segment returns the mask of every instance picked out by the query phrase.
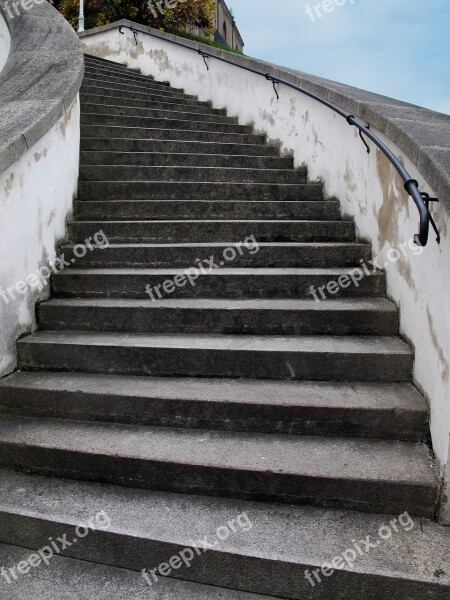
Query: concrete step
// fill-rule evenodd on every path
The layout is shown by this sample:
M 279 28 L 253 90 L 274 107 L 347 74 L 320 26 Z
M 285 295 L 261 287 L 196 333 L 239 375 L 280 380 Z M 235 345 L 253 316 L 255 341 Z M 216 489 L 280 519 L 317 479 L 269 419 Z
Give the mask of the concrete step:
M 199 273 L 194 285 L 185 285 L 174 290 L 173 298 L 252 298 L 256 299 L 265 298 L 312 298 L 311 290 L 321 290 L 329 299 L 325 286 L 333 286 L 333 297 L 342 298 L 381 296 L 385 295 L 385 274 L 379 271 L 360 279 L 358 274 L 351 284 L 344 287 L 340 285 L 353 270 L 342 268 L 325 269 L 289 268 L 279 269 L 261 268 L 220 268 L 204 274 Z M 179 280 L 187 274 L 183 269 L 150 269 L 146 268 L 90 269 L 71 268 L 60 271 L 52 277 L 52 293 L 58 296 L 76 297 L 149 298 L 146 288 L 153 289 L 164 284 L 168 280 Z
M 153 300 L 109 299 L 54 299 L 40 304 L 38 311 L 41 329 L 162 333 L 208 333 L 270 335 L 398 335 L 398 312 L 394 304 L 384 299 L 359 299 L 331 300 L 318 303 L 313 300 L 241 300 L 219 299 L 174 299 L 161 288 L 152 291 Z
M 155 426 L 306 435 L 382 438 L 419 442 L 428 438 L 428 408 L 424 399 L 411 384 L 317 382 L 216 379 L 139 377 L 80 373 L 34 372 L 20 371 L 0 380 L 0 407 L 2 414 L 83 421 L 95 421 Z
M 87 244 L 78 245 L 70 244 L 64 245 L 61 249 L 66 261 L 76 266 L 114 268 L 134 267 L 157 268 L 165 267 L 193 269 L 192 276 L 197 276 L 200 262 L 205 272 L 229 265 L 235 268 L 240 267 L 284 268 L 291 267 L 325 268 L 336 267 L 354 267 L 369 260 L 371 250 L 369 245 L 356 243 L 292 243 L 258 242 L 253 239 L 223 243 L 133 244 L 110 244 L 106 246 L 89 249 Z M 95 230 L 88 236 L 92 240 Z
M 392 382 L 410 380 L 413 360 L 411 349 L 400 339 L 393 337 L 363 336 L 309 336 L 265 336 L 209 334 L 158 334 L 63 331 L 46 331 L 35 333 L 19 340 L 17 344 L 19 368 L 119 374 L 138 375 L 212 377 L 245 377 L 257 379 L 277 379 Z
M 448 600 L 450 587 L 448 564 L 450 549 L 450 530 L 429 520 L 413 519 L 403 513 L 390 516 L 310 507 L 300 507 L 157 492 L 13 473 L 4 471 L 0 474 L 0 537 L 6 542 L 12 541 L 36 550 L 48 545 L 48 537 L 56 539 L 66 532 L 68 541 L 78 538 L 75 526 L 88 521 L 105 525 L 62 550 L 62 554 L 136 571 L 140 579 L 142 570 L 153 571 L 160 581 L 147 591 L 147 598 L 165 600 L 161 586 L 185 580 L 249 591 L 292 600 L 377 600 L 394 597 L 399 600 Z M 169 579 L 160 578 L 159 565 L 189 548 L 185 562 L 177 569 L 171 569 Z M 320 570 L 336 557 L 340 557 L 339 571 L 325 577 Z M 215 600 L 229 598 L 225 595 L 198 596 L 193 592 L 188 598 Z M 108 598 L 128 597 L 114 594 Z M 50 573 L 52 566 L 40 572 Z M 313 587 L 306 576 L 312 577 Z M 221 588 L 212 588 L 212 594 Z
M 85 76 L 95 79 L 97 76 L 110 78 L 119 81 L 130 82 L 134 81 L 144 83 L 151 83 L 166 88 L 170 87 L 168 82 L 160 82 L 151 77 L 140 74 L 139 72 L 128 69 L 117 69 L 108 67 L 104 67 L 101 65 L 92 64 L 88 62 L 85 66 Z
M 120 93 L 116 96 L 112 95 L 105 90 L 103 94 L 101 91 L 87 93 L 83 90 L 80 95 L 82 106 L 89 104 L 104 104 L 121 107 L 125 105 L 136 108 L 147 109 L 155 109 L 179 111 L 187 111 L 192 110 L 198 113 L 213 115 L 225 115 L 227 114 L 225 109 L 212 108 L 208 103 L 203 103 L 193 100 L 187 100 L 182 98 L 165 100 L 160 98 L 154 99 L 145 99 L 141 98 L 137 99 L 129 98 L 128 95 L 120 95 Z
M 350 221 L 315 221 L 275 220 L 263 221 L 251 220 L 247 221 L 239 220 L 200 220 L 192 221 L 182 220 L 172 221 L 168 220 L 152 221 L 105 221 L 73 221 L 68 224 L 68 231 L 69 239 L 75 243 L 81 243 L 96 231 L 103 231 L 109 242 L 117 244 L 130 243 L 199 243 L 206 239 L 212 242 L 226 242 L 230 240 L 240 241 L 252 236 L 257 240 L 263 242 L 349 242 L 355 240 L 354 223 Z
M 260 201 L 212 201 L 204 200 L 134 201 L 122 200 L 102 201 L 98 200 L 92 201 L 74 201 L 74 213 L 77 220 L 141 220 L 156 219 L 160 220 L 183 219 L 221 219 L 250 220 L 264 219 L 331 220 L 336 221 L 340 219 L 340 206 L 338 201 L 310 201 L 294 202 Z
M 123 71 L 127 73 L 134 73 L 141 74 L 141 69 L 135 68 L 128 66 L 126 62 L 124 63 L 117 62 L 106 59 L 93 55 L 85 53 L 84 56 L 85 64 L 97 66 L 109 70 L 114 70 Z M 149 75 L 147 76 L 149 79 L 153 79 L 153 76 Z
M 118 151 L 112 152 L 90 151 L 82 151 L 80 157 L 82 167 L 87 166 L 93 167 L 97 165 L 119 165 L 146 166 L 144 167 L 159 166 L 219 168 L 271 170 L 289 170 L 294 173 L 293 157 L 276 157 L 272 156 L 217 154 L 208 153 L 204 154 L 189 152 L 185 153 L 163 152 L 130 152 Z
M 147 427 L 131 425 L 0 416 L 0 466 L 45 475 L 172 492 L 313 505 L 350 508 L 374 512 L 399 513 L 406 511 L 411 515 L 433 517 L 440 483 L 428 447 L 424 444 L 386 440 L 305 436 Z
M 260 134 L 252 134 L 232 133 L 222 132 L 218 138 L 215 132 L 204 130 L 184 129 L 170 128 L 164 129 L 160 127 L 152 126 L 141 127 L 137 126 L 109 126 L 93 124 L 89 126 L 81 125 L 81 139 L 84 140 L 91 137 L 96 138 L 134 140 L 138 139 L 143 141 L 139 143 L 153 143 L 153 141 L 190 142 L 216 142 L 236 145 L 247 144 L 260 146 L 260 148 L 264 148 L 265 140 L 265 136 Z M 274 148 L 270 147 L 272 152 Z
M 115 138 L 99 138 L 84 136 L 81 141 L 81 150 L 95 152 L 149 153 L 166 154 L 200 154 L 204 156 L 208 154 L 227 155 L 240 155 L 262 157 L 279 157 L 278 147 L 263 145 L 264 139 L 256 135 L 257 143 L 251 144 L 238 144 L 209 141 L 196 141 L 169 139 L 149 139 Z
M 360 262 L 367 262 L 370 258 L 370 247 L 366 244 L 348 243 L 304 242 L 258 242 L 253 238 L 247 240 L 204 244 L 200 243 L 160 244 L 111 244 L 89 249 L 87 244 L 65 244 L 61 249 L 66 261 L 76 266 L 112 268 L 117 267 L 121 268 L 128 267 L 158 268 L 165 267 L 193 269 L 192 274 L 195 278 L 198 274 L 197 270 L 210 271 L 229 265 L 234 267 L 293 268 L 359 267 Z M 92 239 L 96 232 L 91 230 L 91 234 L 87 239 Z M 348 287 L 352 283 L 347 281 Z
M 148 77 L 138 72 L 127 69 L 125 70 L 113 68 L 105 68 L 101 66 L 89 64 L 85 64 L 84 80 L 108 81 L 115 82 L 122 84 L 139 85 L 145 86 L 150 85 L 157 89 L 159 88 L 163 94 L 166 91 L 184 92 L 184 90 L 180 88 L 174 88 L 169 85 L 169 82 L 162 82 L 158 81 L 153 77 Z
M 209 122 L 202 118 L 204 115 L 198 115 L 199 120 L 163 117 L 159 118 L 135 116 L 93 113 L 82 112 L 81 117 L 81 124 L 86 126 L 114 126 L 148 128 L 151 127 L 164 130 L 169 129 L 209 132 L 216 134 L 225 133 L 252 134 L 253 130 L 252 126 L 242 125 L 236 123 L 220 121 L 226 117 L 220 117 L 212 122 Z
M 130 180 L 116 181 L 103 180 L 105 181 L 79 181 L 79 199 L 119 200 L 123 199 L 140 200 L 189 200 L 193 198 L 199 198 L 211 200 L 273 200 L 282 201 L 323 200 L 323 189 L 321 184 L 309 183 L 298 183 L 294 184 L 278 183 L 222 182 L 186 181 L 134 181 Z
M 103 99 L 107 97 L 120 97 L 122 104 L 126 103 L 130 100 L 143 102 L 174 103 L 186 105 L 212 107 L 212 102 L 202 102 L 196 97 L 178 93 L 172 94 L 169 87 L 164 92 L 164 94 L 158 93 L 158 90 L 146 90 L 141 88 L 137 89 L 133 87 L 119 86 L 112 84 L 106 84 L 103 82 L 86 82 L 86 79 L 82 85 L 80 91 L 80 97 L 83 98 L 87 96 L 98 96 Z
M 162 578 L 157 582 L 150 578 L 153 588 L 137 571 L 98 564 L 94 562 L 55 555 L 48 562 L 48 566 L 42 567 L 45 563 L 39 555 L 35 555 L 39 561 L 38 568 L 31 569 L 28 560 L 33 553 L 29 549 L 0 543 L 0 562 L 7 570 L 3 577 L 3 584 L 8 591 L 8 600 L 62 599 L 67 600 L 93 599 L 100 600 L 126 599 L 141 600 L 189 600 L 193 598 L 200 600 L 273 600 L 273 596 L 264 596 L 169 578 Z M 28 576 L 24 576 L 16 571 L 18 563 L 30 570 Z M 15 579 L 8 569 L 14 569 Z
M 307 176 L 306 169 L 292 169 L 284 170 L 276 169 L 215 167 L 195 166 L 155 166 L 107 165 L 81 165 L 80 170 L 80 182 L 89 181 L 93 182 L 102 181 L 112 182 L 117 181 L 121 182 L 126 181 L 134 182 L 139 181 L 166 181 L 215 182 L 252 183 L 303 184 L 307 183 Z
M 120 90 L 125 92 L 130 91 L 145 93 L 150 95 L 168 97 L 176 97 L 185 96 L 184 91 L 176 88 L 163 86 L 151 80 L 145 81 L 137 81 L 123 77 L 112 75 L 92 75 L 88 73 L 85 76 L 82 85 L 87 87 L 98 86 L 105 88 Z M 186 97 L 192 98 L 194 97 L 186 95 Z
M 92 103 L 82 102 L 82 109 L 83 113 L 115 116 L 138 117 L 152 119 L 179 119 L 185 121 L 190 120 L 206 122 L 219 123 L 238 124 L 237 118 L 230 117 L 220 114 L 210 114 L 203 112 L 197 112 L 195 108 L 191 107 L 189 111 L 185 108 L 180 110 L 171 109 L 167 107 L 161 108 L 140 108 L 124 106 L 111 105 L 106 101 Z

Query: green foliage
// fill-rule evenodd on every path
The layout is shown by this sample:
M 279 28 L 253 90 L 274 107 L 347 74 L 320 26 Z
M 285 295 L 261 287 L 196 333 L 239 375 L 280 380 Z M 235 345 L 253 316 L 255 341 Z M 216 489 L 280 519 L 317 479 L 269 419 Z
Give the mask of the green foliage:
M 110 23 L 122 19 L 127 19 L 145 25 L 171 32 L 188 29 L 197 29 L 203 31 L 206 36 L 214 32 L 215 0 L 185 0 L 181 3 L 174 0 L 162 0 L 162 2 L 145 0 L 85 0 L 85 29 Z M 56 6 L 75 29 L 78 24 L 79 0 L 56 0 Z
M 206 38 L 202 36 L 179 30 L 174 32 L 175 34 L 190 40 L 205 44 L 214 47 L 234 53 L 240 55 L 245 55 L 242 51 L 232 48 L 225 44 Z

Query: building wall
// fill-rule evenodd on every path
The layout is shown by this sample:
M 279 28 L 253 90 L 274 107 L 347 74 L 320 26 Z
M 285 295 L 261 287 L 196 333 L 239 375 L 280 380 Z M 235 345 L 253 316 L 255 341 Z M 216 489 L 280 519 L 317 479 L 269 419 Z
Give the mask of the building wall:
M 243 51 L 244 43 L 237 27 L 235 21 L 228 8 L 224 0 L 217 0 L 216 19 L 216 33 L 214 36 L 214 40 L 224 42 L 234 49 L 241 51 Z

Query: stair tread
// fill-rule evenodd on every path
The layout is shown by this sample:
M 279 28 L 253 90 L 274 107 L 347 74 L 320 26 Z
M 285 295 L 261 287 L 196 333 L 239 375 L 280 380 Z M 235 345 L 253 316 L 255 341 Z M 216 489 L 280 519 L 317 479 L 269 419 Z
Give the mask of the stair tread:
M 298 591 L 307 591 L 311 587 L 304 580 L 303 569 L 322 566 L 352 546 L 351 540 L 365 540 L 369 534 L 374 542 L 381 525 L 386 525 L 390 520 L 388 516 L 321 508 L 290 506 L 131 489 L 0 471 L 0 513 L 16 515 L 18 519 L 48 521 L 62 525 L 75 525 L 102 510 L 106 510 L 112 524 L 109 531 L 138 541 L 152 540 L 169 544 L 167 559 L 171 555 L 170 547 L 192 547 L 193 540 L 210 539 L 219 525 L 228 523 L 231 518 L 246 514 L 252 526 L 246 531 L 237 532 L 204 555 L 212 558 L 217 552 L 223 561 L 227 555 L 234 554 L 242 561 L 248 558 L 255 558 L 263 562 L 264 568 L 269 570 L 269 580 L 273 579 L 276 566 L 294 565 Z M 410 531 L 401 531 L 389 540 L 378 544 L 377 549 L 362 553 L 352 571 L 356 573 L 435 583 L 446 590 L 450 583 L 448 564 L 450 560 L 450 530 L 425 519 L 413 519 Z M 111 538 L 104 534 L 105 543 Z M 344 565 L 344 572 L 350 570 Z
M 160 248 L 164 247 L 169 248 L 225 248 L 233 247 L 237 242 L 231 240 L 228 242 L 222 242 L 168 243 L 160 243 L 156 244 L 146 243 L 110 243 L 106 249 L 121 248 Z M 286 246 L 298 248 L 339 248 L 348 247 L 366 249 L 371 248 L 367 244 L 349 241 L 347 242 L 259 242 L 258 245 L 261 248 L 285 248 Z M 78 244 L 68 243 L 61 248 L 70 248 Z
M 438 488 L 438 479 L 432 467 L 430 452 L 427 445 L 396 441 L 269 434 L 150 427 L 144 426 L 56 420 L 40 418 L 0 416 L 0 447 L 5 444 L 48 449 L 114 458 L 120 457 L 139 460 L 231 470 L 298 475 L 310 478 L 374 482 L 396 485 L 416 484 L 433 489 Z
M 225 402 L 229 403 L 287 407 L 304 406 L 334 408 L 400 411 L 414 411 L 426 415 L 428 411 L 425 400 L 411 383 L 366 383 L 283 381 L 214 378 L 210 379 L 132 376 L 119 375 L 56 372 L 48 371 L 18 371 L 0 380 L 0 396 L 6 397 L 9 391 L 17 388 L 38 389 L 57 392 L 62 391 L 102 394 L 107 398 L 117 396 L 132 398 L 152 398 L 188 400 L 196 400 L 208 403 Z
M 212 219 L 209 218 L 205 219 L 150 219 L 143 219 L 123 220 L 119 219 L 109 220 L 97 219 L 71 220 L 70 223 L 82 223 L 85 225 L 102 223 L 131 225 L 136 224 L 191 224 L 233 224 L 238 223 L 247 224 L 283 224 L 290 223 L 299 225 L 306 224 L 318 224 L 322 225 L 331 224 L 352 224 L 352 221 L 343 219 L 328 220 L 310 219 L 239 219 L 238 221 L 234 219 Z M 343 243 L 341 242 L 328 242 L 331 243 Z
M 290 267 L 263 267 L 259 268 L 243 267 L 230 268 L 220 267 L 204 274 L 200 273 L 200 277 L 208 276 L 221 275 L 260 276 L 261 275 L 290 275 L 297 276 L 317 274 L 317 275 L 336 276 L 347 274 L 353 269 L 346 267 L 334 267 L 326 268 L 310 267 L 312 268 L 300 267 L 296 268 Z M 186 273 L 186 269 L 182 268 L 171 268 L 167 267 L 155 268 L 129 267 L 103 268 L 98 268 L 87 267 L 82 269 L 74 267 L 69 269 L 61 271 L 55 274 L 55 277 L 78 275 L 157 275 L 164 274 L 173 275 Z M 377 271 L 370 277 L 384 277 L 383 271 Z
M 208 334 L 157 334 L 135 333 L 91 332 L 67 331 L 38 331 L 19 340 L 18 344 L 22 346 L 32 344 L 57 344 L 126 347 L 142 347 L 187 349 L 192 348 L 212 349 L 225 351 L 288 352 L 310 352 L 328 354 L 332 353 L 377 354 L 395 354 L 409 356 L 413 353 L 409 346 L 399 338 L 380 336 L 271 336 Z
M 215 298 L 209 299 L 173 298 L 153 300 L 149 299 L 123 299 L 119 298 L 89 299 L 55 298 L 44 302 L 44 306 L 101 307 L 106 309 L 119 307 L 128 308 L 159 308 L 219 310 L 229 310 L 238 311 L 242 310 L 287 311 L 295 312 L 304 310 L 321 312 L 334 311 L 363 311 L 374 310 L 392 313 L 398 312 L 396 306 L 389 300 L 382 298 L 367 298 L 331 299 L 317 302 L 313 299 L 227 299 Z
M 51 600 L 55 599 L 76 600 L 84 599 L 109 600 L 120 598 L 138 600 L 205 600 L 277 600 L 271 596 L 259 595 L 169 578 L 161 578 L 153 588 L 135 571 L 59 555 L 53 557 L 46 568 L 39 568 L 32 571 L 32 577 L 20 577 L 8 586 L 8 600 Z M 0 544 L 0 562 L 8 568 L 28 560 L 31 553 L 29 548 Z

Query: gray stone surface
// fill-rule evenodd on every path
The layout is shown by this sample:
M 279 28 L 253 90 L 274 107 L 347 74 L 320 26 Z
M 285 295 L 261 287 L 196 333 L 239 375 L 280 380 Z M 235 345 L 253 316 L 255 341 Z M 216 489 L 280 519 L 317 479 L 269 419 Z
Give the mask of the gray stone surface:
M 423 398 L 411 384 L 312 382 L 278 382 L 251 380 L 139 377 L 80 373 L 32 372 L 20 371 L 0 381 L 0 406 L 3 413 L 89 421 L 101 421 L 148 425 L 299 434 L 355 436 L 398 439 L 416 441 L 425 439 L 428 434 L 428 408 Z
M 0 9 L 10 29 L 12 43 L 9 57 L 0 75 L 0 172 L 4 171 L 16 161 L 54 125 L 69 108 L 78 93 L 82 81 L 84 66 L 80 43 L 74 31 L 61 15 L 47 1 L 42 4 L 35 4 L 27 11 L 23 10 L 20 18 L 10 18 L 0 3 Z
M 19 366 L 30 369 L 80 370 L 85 372 L 148 375 L 219 377 L 246 377 L 260 379 L 281 379 L 356 381 L 407 381 L 411 379 L 412 361 L 412 351 L 400 338 L 375 336 L 308 336 L 266 336 L 207 334 L 153 334 L 62 331 L 41 331 L 19 340 L 17 345 Z
M 398 335 L 398 312 L 394 304 L 384 299 L 357 300 L 353 299 L 323 301 L 318 303 L 314 300 L 273 300 L 177 299 L 169 298 L 158 300 L 154 292 L 154 299 L 141 300 L 113 299 L 55 299 L 39 305 L 39 324 L 41 328 L 50 329 L 167 333 L 208 333 L 274 335 Z
M 233 268 L 244 267 L 277 267 L 281 268 L 298 267 L 324 268 L 337 267 L 359 267 L 360 262 L 369 261 L 371 257 L 370 246 L 362 243 L 300 242 L 259 242 L 257 252 L 246 252 L 239 254 L 230 262 L 223 260 L 223 253 L 236 242 L 230 240 L 226 243 L 198 243 L 156 244 L 136 243 L 118 244 L 110 243 L 108 247 L 101 249 L 95 249 L 79 259 L 74 255 L 76 244 L 63 245 L 61 249 L 67 261 L 72 261 L 79 266 L 101 267 L 108 268 L 134 267 L 161 268 L 167 267 L 188 269 L 197 264 L 197 260 L 204 261 L 215 256 L 217 266 L 221 267 L 232 264 Z M 98 190 L 103 189 L 105 195 L 109 189 L 107 183 L 97 182 Z M 124 189 L 143 189 L 135 183 L 133 185 L 123 184 Z M 97 231 L 92 229 L 90 235 L 94 235 Z M 180 184 L 180 188 L 186 187 L 186 184 Z M 149 181 L 148 186 L 153 186 Z
M 386 541 L 378 537 L 379 528 L 398 516 L 377 515 L 306 507 L 296 507 L 153 492 L 0 472 L 0 539 L 4 542 L 14 539 L 18 544 L 37 549 L 48 543 L 48 536 L 58 537 L 67 532 L 70 540 L 75 526 L 104 509 L 112 522 L 108 531 L 96 531 L 66 550 L 65 554 L 131 569 L 154 568 L 197 540 L 216 541 L 217 528 L 246 513 L 252 525 L 251 529 L 238 531 L 203 554 L 187 568 L 174 572 L 174 577 L 297 600 L 383 600 L 394 597 L 400 600 L 448 600 L 450 587 L 450 530 L 427 520 L 413 520 L 408 532 L 402 527 Z M 345 567 L 314 588 L 305 580 L 304 569 L 320 568 L 353 547 L 354 541 L 366 540 L 368 535 L 376 547 L 362 552 L 351 568 Z
M 42 563 L 27 573 L 8 583 L 5 578 L 0 579 L 0 596 L 6 600 L 88 600 L 172 600 L 268 600 L 272 597 L 258 595 L 168 578 L 162 578 L 151 587 L 139 572 L 61 556 L 54 556 L 47 566 Z M 29 549 L 0 543 L 0 564 L 7 568 L 13 568 L 23 561 L 27 561 L 34 552 Z
M 146 219 L 170 220 L 175 219 L 231 219 L 240 220 L 265 219 L 269 221 L 275 219 L 299 219 L 332 220 L 336 221 L 340 219 L 340 206 L 338 202 L 333 200 L 321 201 L 285 202 L 281 201 L 224 201 L 192 200 L 182 201 L 178 200 L 158 201 L 105 201 L 98 200 L 94 201 L 74 201 L 74 215 L 79 221 L 92 220 L 120 220 L 124 221 Z
M 408 512 L 412 515 L 434 517 L 439 488 L 439 480 L 427 445 L 396 441 L 234 432 L 111 424 L 0 416 L 0 465 L 47 475 L 108 483 L 164 491 L 337 507 L 385 513 Z
M 195 286 L 185 286 L 174 291 L 174 297 L 225 298 L 258 298 L 262 297 L 279 298 L 311 298 L 309 290 L 310 286 L 325 286 L 331 281 L 338 281 L 340 276 L 348 274 L 349 269 L 341 268 L 239 268 L 222 268 L 200 276 Z M 152 287 L 163 284 L 165 280 L 184 274 L 184 269 L 162 268 L 158 269 L 138 268 L 122 268 L 82 269 L 67 269 L 56 274 L 52 280 L 52 290 L 58 296 L 81 297 L 95 296 L 100 297 L 147 298 L 146 285 Z M 359 287 L 352 286 L 340 290 L 338 296 L 349 297 L 381 296 L 385 294 L 385 274 L 378 270 L 374 275 L 362 279 Z

